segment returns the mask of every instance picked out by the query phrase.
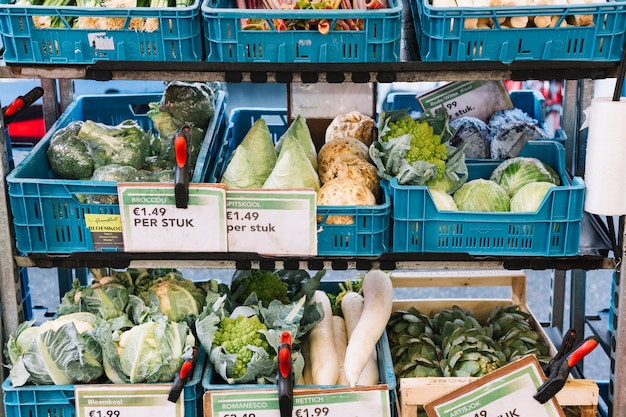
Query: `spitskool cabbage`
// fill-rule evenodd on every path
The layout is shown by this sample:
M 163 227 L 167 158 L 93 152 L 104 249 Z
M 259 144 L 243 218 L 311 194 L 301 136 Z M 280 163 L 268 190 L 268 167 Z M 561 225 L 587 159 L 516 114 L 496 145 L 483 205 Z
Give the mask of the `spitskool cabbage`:
M 65 385 L 77 383 L 87 383 L 96 381 L 103 375 L 102 352 L 100 345 L 94 336 L 94 332 L 100 320 L 96 315 L 86 312 L 77 312 L 44 322 L 41 326 L 34 326 L 34 320 L 21 323 L 14 334 L 10 335 L 5 348 L 5 355 L 8 359 L 12 386 L 17 387 L 22 386 L 28 383 L 41 385 L 46 384 Z
M 251 127 L 241 142 L 234 150 L 227 164 L 221 180 L 227 188 L 261 188 L 272 171 L 276 162 L 277 156 L 269 129 L 265 120 L 260 117 Z

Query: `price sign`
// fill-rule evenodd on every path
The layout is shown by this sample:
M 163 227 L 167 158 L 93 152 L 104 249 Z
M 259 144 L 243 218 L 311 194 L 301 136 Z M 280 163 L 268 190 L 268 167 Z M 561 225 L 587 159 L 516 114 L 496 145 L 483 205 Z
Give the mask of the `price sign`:
M 513 104 L 505 87 L 503 81 L 463 81 L 449 83 L 441 87 L 421 95 L 417 99 L 424 110 L 428 113 L 433 113 L 443 106 L 446 110 L 451 120 L 464 116 L 471 116 L 476 117 L 484 121 L 488 121 L 491 116 L 497 111 L 513 108 Z
M 227 252 L 227 246 L 225 212 L 225 192 L 223 187 L 215 184 L 189 184 L 188 208 L 176 208 L 174 189 L 171 183 L 121 183 L 118 187 L 124 244 L 125 251 L 200 252 Z
M 121 385 L 113 384 L 91 385 L 77 385 L 75 387 L 75 399 L 76 417 L 184 417 L 184 404 L 182 395 L 175 404 L 167 400 L 172 384 L 129 384 Z
M 532 398 L 544 381 L 545 377 L 535 356 L 529 355 L 521 359 L 496 370 L 477 380 L 425 405 L 425 411 L 429 417 L 565 417 L 555 397 L 543 404 Z
M 319 389 L 295 389 L 293 403 L 293 417 L 331 417 L 364 416 L 390 417 L 389 393 L 387 384 L 378 386 L 358 387 L 350 389 L 343 388 Z M 205 406 L 204 413 L 206 417 L 280 417 L 277 390 L 262 390 L 217 391 L 206 391 L 204 400 Z
M 315 215 L 316 211 L 316 193 L 312 190 L 226 190 L 226 210 L 228 241 L 228 250 L 234 252 L 254 252 L 272 255 L 317 255 L 317 228 Z

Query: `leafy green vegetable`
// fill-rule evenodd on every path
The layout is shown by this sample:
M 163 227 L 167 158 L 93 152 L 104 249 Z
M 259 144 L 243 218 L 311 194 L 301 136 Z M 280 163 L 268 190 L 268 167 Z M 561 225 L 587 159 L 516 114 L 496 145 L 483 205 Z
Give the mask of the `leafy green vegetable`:
M 526 184 L 533 182 L 549 182 L 560 186 L 560 178 L 553 168 L 536 158 L 530 157 L 516 157 L 504 161 L 497 166 L 492 173 L 490 179 L 496 182 L 507 190 L 510 196 L 514 195 L 516 191 Z
M 129 296 L 132 292 L 128 287 L 117 281 L 112 277 L 108 277 L 109 279 L 98 282 L 83 288 L 78 280 L 74 281 L 72 290 L 66 293 L 57 307 L 58 314 L 62 316 L 71 313 L 82 311 L 86 311 L 97 315 L 106 320 L 126 315 L 126 307 L 128 302 Z
M 215 100 L 219 86 L 214 83 L 171 81 L 165 88 L 161 99 L 159 103 L 159 111 L 168 113 L 174 120 L 175 125 L 179 127 L 186 124 L 206 130 L 215 110 Z
M 294 362 L 294 372 L 296 379 L 300 376 L 304 365 L 304 360 L 299 350 L 298 339 L 312 328 L 323 317 L 323 311 L 317 303 L 307 304 L 307 293 L 318 286 L 323 273 L 310 277 L 306 271 L 289 271 L 281 278 L 290 284 L 288 294 L 301 297 L 287 304 L 275 299 L 266 306 L 257 304 L 258 299 L 254 293 L 247 297 L 244 305 L 237 305 L 229 299 L 230 292 L 219 288 L 215 291 L 208 290 L 204 309 L 196 321 L 196 330 L 198 339 L 206 351 L 210 352 L 209 358 L 217 373 L 228 383 L 242 383 L 254 381 L 258 383 L 275 382 L 277 363 L 274 359 L 277 353 L 282 331 L 289 331 L 295 344 L 291 355 Z M 240 316 L 248 318 L 255 316 L 268 330 L 263 329 L 257 325 L 250 327 L 248 321 L 241 325 L 252 330 L 260 328 L 269 346 L 268 350 L 255 344 L 248 344 L 246 350 L 239 353 L 228 353 L 221 344 L 213 345 L 216 334 L 223 321 L 235 320 Z M 233 281 L 242 281 L 250 277 L 250 271 L 241 271 L 240 275 L 236 276 Z M 248 330 L 245 341 L 257 341 L 259 337 Z M 235 375 L 235 367 L 237 363 L 247 363 L 245 371 L 239 366 Z M 244 356 L 238 362 L 238 354 Z
M 418 119 L 414 120 L 409 115 L 408 110 L 397 110 L 381 113 L 379 120 L 379 139 L 371 144 L 369 150 L 370 156 L 377 167 L 380 177 L 389 178 L 395 177 L 400 185 L 424 185 L 432 181 L 443 178 L 452 183 L 450 189 L 457 189 L 467 178 L 467 169 L 463 152 L 463 146 L 456 148 L 446 144 L 451 136 L 452 132 L 448 122 L 448 115 L 443 109 L 439 109 L 434 115 L 424 113 Z
M 297 115 L 295 119 L 291 123 L 286 131 L 279 139 L 275 146 L 277 152 L 280 156 L 281 149 L 284 141 L 288 136 L 294 137 L 302 147 L 306 156 L 310 161 L 313 167 L 317 172 L 317 154 L 314 142 L 313 142 L 310 131 L 306 122 L 306 118 L 301 115 Z
M 441 211 L 446 210 L 458 211 L 459 210 L 457 206 L 453 197 L 445 191 L 438 189 L 429 187 L 430 192 L 434 203 L 437 209 Z
M 221 179 L 227 188 L 261 188 L 271 173 L 276 163 L 277 156 L 269 129 L 265 120 L 260 117 L 252 126 L 246 134 L 242 141 L 234 150 L 228 162 Z
M 34 326 L 34 320 L 21 323 L 14 334 L 10 335 L 5 348 L 5 354 L 9 361 L 10 373 L 12 386 L 17 387 L 30 383 L 37 384 L 54 384 L 61 385 L 93 382 L 97 380 L 103 375 L 102 354 L 101 348 L 92 333 L 99 322 L 99 318 L 90 313 L 84 312 L 70 314 L 45 322 L 40 326 Z
M 467 182 L 460 187 L 453 195 L 454 201 L 460 211 L 498 212 L 504 212 L 509 211 L 510 203 L 510 198 L 505 189 L 492 180 L 480 179 L 476 179 Z
M 77 137 L 78 132 L 82 126 L 83 121 L 75 121 L 60 129 L 55 132 L 52 137 L 47 152 L 47 157 L 51 168 L 55 174 L 62 178 L 74 180 L 86 179 L 92 176 L 94 169 L 94 161 L 90 154 L 90 151 L 86 143 Z
M 190 316 L 195 317 L 201 312 L 206 295 L 203 290 L 192 281 L 184 278 L 174 273 L 169 273 L 164 276 L 159 277 L 152 281 L 149 287 L 144 291 L 140 295 L 148 305 L 153 305 L 157 307 L 159 311 L 167 316 L 170 321 L 181 321 Z
M 103 361 L 107 377 L 114 383 L 136 383 L 165 382 L 172 381 L 184 360 L 190 356 L 196 340 L 185 322 L 169 322 L 164 317 L 155 320 L 150 320 L 127 329 L 117 329 L 110 327 L 100 333 L 100 342 L 103 348 Z
M 148 135 L 135 120 L 128 120 L 124 121 L 117 125 L 113 126 L 91 120 L 84 121 L 76 136 L 87 144 L 93 158 L 95 167 L 111 164 L 118 164 L 131 166 L 136 169 L 140 169 L 145 159 L 148 155 L 150 140 Z
M 263 184 L 263 188 L 277 188 L 281 189 L 292 188 L 311 188 L 318 191 L 321 186 L 320 180 L 317 172 L 306 155 L 305 151 L 300 144 L 297 139 L 290 134 L 284 134 L 281 149 L 274 166 L 269 176 Z
M 261 302 L 266 306 L 273 300 L 278 300 L 284 303 L 288 303 L 290 301 L 287 295 L 289 285 L 282 281 L 280 276 L 272 271 L 251 270 L 249 271 L 236 271 L 231 282 L 231 299 L 238 304 L 246 304 L 246 300 L 254 293 L 257 300 Z
M 556 187 L 555 184 L 548 182 L 532 182 L 523 186 L 517 190 L 511 199 L 510 206 L 510 211 L 515 212 L 536 212 L 543 201 L 544 198 L 551 188 Z

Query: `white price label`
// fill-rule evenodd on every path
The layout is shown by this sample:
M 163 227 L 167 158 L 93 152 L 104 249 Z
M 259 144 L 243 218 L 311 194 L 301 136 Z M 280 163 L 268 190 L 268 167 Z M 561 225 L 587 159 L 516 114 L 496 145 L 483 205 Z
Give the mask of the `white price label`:
M 190 184 L 188 204 L 187 208 L 177 208 L 172 184 L 166 183 L 153 184 L 126 183 L 118 185 L 118 190 L 125 251 L 200 252 L 227 252 L 227 246 L 225 212 L 225 191 L 222 187 L 211 184 Z
M 226 210 L 228 238 L 228 250 L 232 252 L 254 252 L 271 255 L 317 255 L 316 204 L 316 193 L 312 190 L 226 190 Z
M 425 405 L 425 409 L 429 417 L 497 417 L 501 416 L 514 417 L 564 417 L 563 412 L 554 398 L 543 404 L 533 398 L 538 388 L 545 381 L 538 360 L 531 354 L 523 358 L 496 370 L 477 380 Z
M 389 392 L 386 385 L 366 387 L 359 387 L 348 390 L 344 388 L 321 390 L 294 390 L 292 417 L 328 417 L 369 416 L 390 417 Z M 205 403 L 205 416 L 210 417 L 280 417 L 280 412 L 277 391 L 260 391 L 246 390 L 244 391 L 210 391 L 205 394 L 209 399 Z
M 75 385 L 76 417 L 153 417 L 157 415 L 161 417 L 184 417 L 184 401 L 182 395 L 175 404 L 167 400 L 172 385 L 158 384 L 131 384 L 123 385 L 108 384 L 104 385 Z
M 487 122 L 493 114 L 498 111 L 512 108 L 513 104 L 509 95 L 502 81 L 461 81 L 450 83 L 421 95 L 418 98 L 419 103 L 426 112 L 431 114 L 443 106 L 452 120 L 465 116 L 472 116 Z

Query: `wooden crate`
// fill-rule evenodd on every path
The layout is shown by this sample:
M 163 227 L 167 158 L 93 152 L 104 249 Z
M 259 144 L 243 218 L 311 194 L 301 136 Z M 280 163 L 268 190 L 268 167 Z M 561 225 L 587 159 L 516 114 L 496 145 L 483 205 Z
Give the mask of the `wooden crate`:
M 466 310 L 471 310 L 478 321 L 483 321 L 496 306 L 515 304 L 530 314 L 530 322 L 539 335 L 540 341 L 549 347 L 551 356 L 556 354 L 556 348 L 526 303 L 526 275 L 521 271 L 487 270 L 488 271 L 474 270 L 472 271 L 441 271 L 395 272 L 391 274 L 394 288 L 453 287 L 495 287 L 506 286 L 511 288 L 511 297 L 507 299 L 462 298 L 432 299 L 406 299 L 394 300 L 393 306 L 394 310 L 406 310 L 412 306 L 431 317 L 437 312 L 456 305 Z M 467 384 L 477 378 L 401 378 L 398 382 L 397 408 L 399 417 L 415 417 L 421 406 Z M 581 406 L 581 417 L 595 417 L 598 402 L 599 390 L 595 381 L 575 379 L 571 378 L 557 396 L 557 400 L 561 406 Z

